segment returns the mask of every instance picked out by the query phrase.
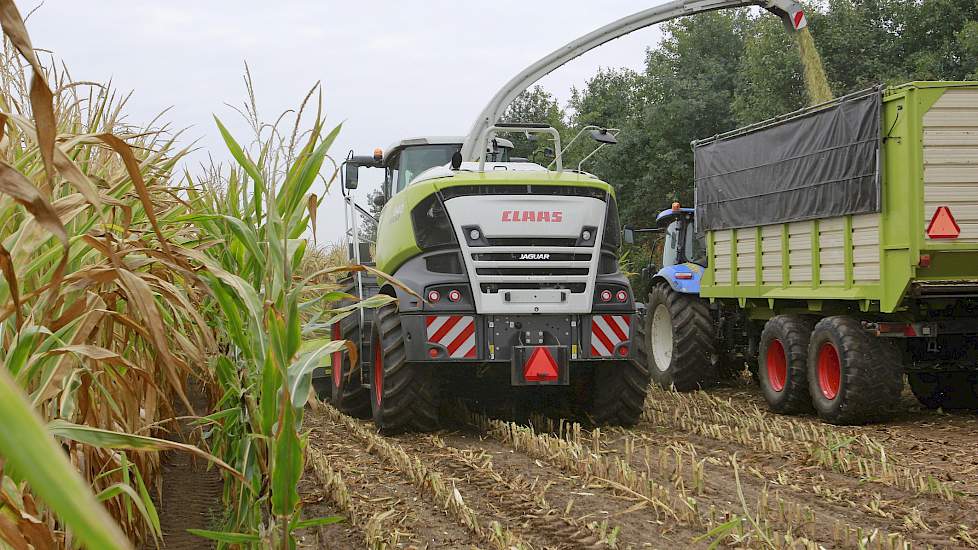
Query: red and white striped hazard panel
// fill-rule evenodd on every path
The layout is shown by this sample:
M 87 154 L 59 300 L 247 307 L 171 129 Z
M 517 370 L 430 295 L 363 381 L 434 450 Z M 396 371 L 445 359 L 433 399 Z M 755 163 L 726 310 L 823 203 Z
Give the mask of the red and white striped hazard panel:
M 631 315 L 596 315 L 592 317 L 591 334 L 591 357 L 612 357 L 618 345 L 629 340 L 629 332 L 631 320 Z
M 443 346 L 447 351 L 449 358 L 459 359 L 464 358 L 476 358 L 476 347 L 475 320 L 473 316 L 447 315 L 443 316 L 426 316 L 426 331 L 428 343 Z

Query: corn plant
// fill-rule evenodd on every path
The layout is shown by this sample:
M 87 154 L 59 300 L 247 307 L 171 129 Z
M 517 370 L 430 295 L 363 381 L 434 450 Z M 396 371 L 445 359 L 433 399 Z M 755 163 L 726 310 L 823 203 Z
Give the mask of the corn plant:
M 71 82 L 66 72 L 42 68 L 17 9 L 10 0 L 1 0 L 0 19 L 6 39 L 0 76 L 0 361 L 0 491 L 0 538 L 13 548 L 72 546 L 124 548 L 146 536 L 160 538 L 159 518 L 149 494 L 160 478 L 158 450 L 169 449 L 195 453 L 215 462 L 235 478 L 243 475 L 195 446 L 160 440 L 175 415 L 174 399 L 193 412 L 186 394 L 187 378 L 208 379 L 207 358 L 217 346 L 211 330 L 198 308 L 208 289 L 192 260 L 198 237 L 180 218 L 187 216 L 187 204 L 171 185 L 170 173 L 183 154 L 167 131 L 132 128 L 123 121 L 125 99 L 103 86 Z
M 217 118 L 216 123 L 235 165 L 216 167 L 188 193 L 195 213 L 187 218 L 199 229 L 201 253 L 194 258 L 206 267 L 204 275 L 214 299 L 210 307 L 220 338 L 219 347 L 226 352 L 213 358 L 212 365 L 220 392 L 210 435 L 213 449 L 246 477 L 243 483 L 229 477 L 224 494 L 231 510 L 223 532 L 200 532 L 224 545 L 241 544 L 287 548 L 294 546 L 293 530 L 333 519 L 301 521 L 297 485 L 303 469 L 305 437 L 300 431 L 304 406 L 310 394 L 312 369 L 327 366 L 330 353 L 343 349 L 355 355 L 356 347 L 350 342 L 329 340 L 329 324 L 356 308 L 387 303 L 392 299 L 384 295 L 337 311 L 329 304 L 349 296 L 334 290 L 326 276 L 337 271 L 362 268 L 349 266 L 325 266 L 310 274 L 306 261 L 308 242 L 304 237 L 316 215 L 317 197 L 310 191 L 328 162 L 334 175 L 324 180 L 328 188 L 337 171 L 327 152 L 341 129 L 339 125 L 326 132 L 318 111 L 307 130 L 300 130 L 311 92 L 298 110 L 291 133 L 260 123 L 248 76 L 249 100 L 244 109 L 256 133 L 250 147 L 243 147 Z

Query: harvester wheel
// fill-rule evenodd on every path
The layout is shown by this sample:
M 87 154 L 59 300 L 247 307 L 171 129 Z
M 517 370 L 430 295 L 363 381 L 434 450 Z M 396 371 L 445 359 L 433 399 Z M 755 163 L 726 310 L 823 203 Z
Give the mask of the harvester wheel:
M 650 378 L 649 368 L 646 362 L 629 360 L 617 361 L 598 361 L 594 363 L 593 374 L 592 399 L 588 413 L 594 425 L 634 426 L 641 419 Z
M 793 414 L 812 411 L 812 403 L 809 391 L 807 370 L 809 342 L 812 330 L 812 324 L 802 317 L 794 315 L 779 315 L 769 320 L 762 331 L 759 348 L 757 376 L 764 396 L 771 410 L 781 414 Z
M 646 346 L 652 379 L 660 386 L 666 389 L 674 388 L 678 391 L 691 391 L 715 384 L 719 378 L 715 360 L 716 346 L 714 327 L 707 302 L 695 296 L 674 291 L 666 284 L 656 284 L 649 295 L 649 305 L 645 320 Z
M 370 400 L 374 423 L 383 434 L 434 431 L 438 425 L 438 382 L 432 366 L 422 363 L 410 363 L 406 361 L 404 336 L 396 304 L 390 303 L 378 309 L 373 329 L 371 383 Z
M 361 375 L 360 371 L 364 358 L 358 357 L 355 365 L 351 362 L 351 357 L 348 351 L 339 351 L 332 354 L 331 363 L 332 367 L 328 382 L 330 403 L 343 413 L 359 418 L 369 418 L 371 410 L 368 389 L 361 385 Z M 344 339 L 350 341 L 359 349 L 360 343 L 359 311 L 355 311 L 332 326 L 332 336 L 333 340 Z
M 857 320 L 843 315 L 823 318 L 816 326 L 810 340 L 808 355 L 808 382 L 813 405 L 821 419 L 832 424 L 845 425 L 861 424 L 886 418 L 895 410 L 903 390 L 902 359 L 897 348 L 890 343 L 867 332 Z
M 949 410 L 962 409 L 978 409 L 978 372 L 920 372 L 908 374 L 908 379 L 912 392 L 917 399 L 925 408 L 932 409 L 944 408 Z

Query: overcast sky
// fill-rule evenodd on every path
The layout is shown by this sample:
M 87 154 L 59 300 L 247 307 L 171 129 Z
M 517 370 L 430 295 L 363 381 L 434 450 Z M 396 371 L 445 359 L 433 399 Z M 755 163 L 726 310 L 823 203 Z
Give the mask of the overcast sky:
M 246 96 L 242 80 L 244 61 L 250 65 L 261 112 L 267 120 L 298 104 L 315 81 L 322 81 L 328 122 L 345 124 L 331 154 L 342 158 L 351 147 L 363 155 L 403 138 L 421 135 L 462 135 L 498 88 L 526 66 L 569 41 L 614 20 L 657 4 L 662 0 L 502 0 L 498 1 L 376 0 L 371 2 L 294 0 L 267 1 L 245 0 L 97 0 L 80 9 L 74 0 L 47 0 L 27 21 L 35 48 L 51 50 L 68 65 L 75 80 L 112 81 L 117 88 L 134 92 L 128 108 L 130 123 L 147 122 L 165 107 L 172 107 L 167 116 L 177 128 L 187 127 L 187 142 L 199 138 L 202 148 L 221 158 L 225 151 L 211 116 L 216 113 L 237 134 L 246 136 L 246 127 L 226 103 L 240 104 Z M 540 81 L 564 103 L 572 86 L 582 86 L 599 67 L 643 67 L 646 48 L 661 39 L 659 29 L 645 29 L 594 50 Z M 320 208 L 319 239 L 340 240 L 344 223 L 336 188 Z M 362 171 L 360 197 L 378 186 L 380 170 Z M 17 0 L 23 14 L 39 4 L 34 0 Z M 207 157 L 202 150 L 190 160 L 191 170 Z

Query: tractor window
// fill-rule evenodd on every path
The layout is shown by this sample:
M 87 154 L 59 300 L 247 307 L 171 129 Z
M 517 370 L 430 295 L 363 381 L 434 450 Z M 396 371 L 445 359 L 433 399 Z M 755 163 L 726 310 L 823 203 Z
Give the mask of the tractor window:
M 396 183 L 395 192 L 401 192 L 413 178 L 432 167 L 449 164 L 454 153 L 459 150 L 459 144 L 446 144 L 444 145 L 427 145 L 406 147 L 400 154 L 397 163 L 397 167 L 394 173 L 396 177 Z
M 706 267 L 708 257 L 705 239 L 703 236 L 698 236 L 692 226 L 687 228 L 687 251 L 686 255 L 688 261 L 698 265 Z
M 682 263 L 691 262 L 702 266 L 706 266 L 707 254 L 705 239 L 697 236 L 692 225 L 681 224 L 678 220 L 668 225 L 665 231 L 665 238 L 663 248 L 663 255 L 662 268 Z M 678 244 L 683 243 L 681 250 Z
M 677 264 L 678 256 L 678 250 L 677 243 L 680 237 L 680 224 L 675 221 L 668 225 L 665 232 L 665 240 L 663 246 L 663 254 L 662 267 L 669 267 Z

